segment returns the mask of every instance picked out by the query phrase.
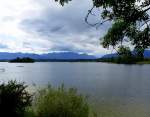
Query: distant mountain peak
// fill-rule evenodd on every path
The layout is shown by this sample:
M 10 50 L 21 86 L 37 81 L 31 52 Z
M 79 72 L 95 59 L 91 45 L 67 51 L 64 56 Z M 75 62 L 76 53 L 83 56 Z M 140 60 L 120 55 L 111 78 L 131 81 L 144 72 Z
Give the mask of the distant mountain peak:
M 62 60 L 63 58 L 63 60 L 74 59 L 95 59 L 96 57 L 94 56 L 83 53 L 83 54 L 78 53 L 74 52 L 56 52 L 44 54 L 40 54 L 28 53 L 19 53 L 21 52 L 17 53 L 1 52 L 0 53 L 0 60 L 9 60 L 14 59 L 18 57 L 22 58 L 24 57 L 28 57 L 32 58 L 36 60 L 41 59 L 55 59 L 60 60 L 58 59 Z

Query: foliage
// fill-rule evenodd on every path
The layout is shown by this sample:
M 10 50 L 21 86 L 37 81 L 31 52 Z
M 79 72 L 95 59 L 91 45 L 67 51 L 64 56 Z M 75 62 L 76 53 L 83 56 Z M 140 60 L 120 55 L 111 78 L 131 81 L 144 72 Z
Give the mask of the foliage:
M 124 30 L 127 26 L 128 25 L 124 22 L 122 21 L 124 20 L 119 20 L 112 24 L 112 27 L 108 30 L 107 34 L 103 37 L 103 40 L 101 44 L 102 44 L 104 48 L 108 48 L 110 45 L 114 47 L 115 45 L 119 44 L 120 40 L 121 42 L 124 35 Z
M 65 89 L 63 86 L 58 88 L 59 89 L 55 89 L 49 86 L 49 87 L 46 88 L 42 90 L 41 89 L 35 99 L 34 105 L 34 109 L 36 117 L 89 117 L 89 107 L 84 97 L 80 95 L 78 95 L 76 90 L 71 88 L 72 89 L 66 90 Z
M 27 57 L 21 58 L 17 57 L 17 58 L 10 61 L 10 62 L 15 63 L 13 62 L 17 63 L 15 62 L 20 63 L 33 63 L 35 61 L 31 58 Z
M 32 108 L 32 104 L 31 106 L 29 106 L 26 110 L 24 114 L 24 117 L 36 117 L 34 112 Z
M 118 50 L 119 55 L 123 57 L 131 57 L 132 55 L 132 54 L 129 47 L 121 46 L 120 46 Z
M 23 117 L 24 115 L 24 114 L 26 107 L 30 106 L 31 104 L 31 95 L 26 91 L 26 87 L 28 87 L 23 84 L 25 83 L 18 83 L 15 81 L 10 81 L 6 84 L 4 83 L 0 85 L 0 116 L 8 117 L 12 116 L 10 117 Z
M 112 22 L 112 25 L 105 36 L 103 37 L 102 41 L 102 45 L 106 48 L 110 47 L 108 46 L 112 46 L 114 47 L 120 44 L 122 45 L 126 40 L 130 41 L 134 46 L 138 56 L 143 58 L 143 54 L 145 49 L 150 47 L 150 28 L 149 26 L 150 18 L 148 13 L 150 9 L 150 1 L 148 0 L 92 0 L 93 4 L 93 6 L 88 12 L 87 16 L 85 17 L 85 21 L 91 25 L 94 26 L 98 26 L 108 21 Z M 99 12 L 101 17 L 102 21 L 99 22 L 94 24 L 90 24 L 88 21 L 88 19 L 89 15 L 93 15 L 92 11 L 93 11 L 94 8 L 101 8 L 102 12 Z M 60 3 L 62 5 L 64 5 L 64 3 L 67 3 L 72 0 L 54 0 Z
M 68 3 L 69 1 L 73 1 L 71 0 L 56 0 L 54 1 L 61 3 L 59 4 L 64 5 L 64 3 Z
M 130 56 L 132 57 L 128 56 L 130 57 L 124 56 L 125 57 L 119 56 L 118 57 L 104 58 L 99 59 L 98 61 L 101 62 L 116 63 L 119 64 L 134 64 L 144 62 L 149 62 L 149 60 L 140 58 L 141 57 Z

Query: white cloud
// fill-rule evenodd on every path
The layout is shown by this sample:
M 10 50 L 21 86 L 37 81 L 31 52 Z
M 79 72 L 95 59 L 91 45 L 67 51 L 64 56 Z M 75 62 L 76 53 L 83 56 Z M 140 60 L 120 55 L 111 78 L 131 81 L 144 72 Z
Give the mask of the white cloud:
M 44 43 L 41 38 L 38 38 L 34 39 L 34 35 L 29 34 L 23 31 L 20 27 L 20 22 L 24 19 L 30 17 L 36 17 L 38 16 L 38 12 L 41 10 L 41 6 L 38 5 L 40 4 L 32 3 L 35 1 L 31 0 L 11 0 L 13 1 L 7 0 L 0 0 L 0 38 L 0 43 L 4 45 L 6 45 L 7 48 L 1 48 L 0 51 L 18 52 L 40 52 L 40 46 Z M 32 43 L 31 45 L 34 45 L 30 47 L 32 48 L 27 48 L 23 46 L 24 41 L 25 42 Z M 36 45 L 39 45 L 39 48 L 36 47 Z M 41 45 L 39 44 L 40 42 L 41 44 Z M 45 43 L 47 43 L 46 41 Z
M 92 4 L 86 0 L 80 1 L 80 0 L 72 2 L 64 7 L 62 7 L 57 3 L 54 2 L 54 0 L 0 0 L 0 46 L 0 51 L 19 52 L 26 52 L 43 53 L 53 51 L 65 51 L 63 50 L 82 52 L 97 54 L 109 52 L 106 50 L 99 46 L 99 38 L 105 33 L 106 29 L 105 27 L 100 28 L 102 29 L 97 30 L 88 26 L 84 21 L 84 17 Z

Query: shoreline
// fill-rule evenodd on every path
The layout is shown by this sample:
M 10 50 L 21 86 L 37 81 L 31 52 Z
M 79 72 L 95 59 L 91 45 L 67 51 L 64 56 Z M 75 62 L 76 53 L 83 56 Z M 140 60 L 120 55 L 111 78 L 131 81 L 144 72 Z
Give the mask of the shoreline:
M 136 65 L 140 64 L 138 65 L 143 64 L 150 64 L 150 60 L 145 60 L 132 63 L 118 63 L 114 61 L 110 61 L 99 59 L 95 59 L 97 60 L 36 60 L 33 62 L 10 62 L 10 60 L 0 60 L 0 62 L 16 63 L 29 63 L 44 62 L 61 62 L 59 63 L 64 62 L 68 63 L 66 62 L 74 63 L 101 63 L 116 64 L 121 64 L 130 65 L 134 65 L 138 64 Z

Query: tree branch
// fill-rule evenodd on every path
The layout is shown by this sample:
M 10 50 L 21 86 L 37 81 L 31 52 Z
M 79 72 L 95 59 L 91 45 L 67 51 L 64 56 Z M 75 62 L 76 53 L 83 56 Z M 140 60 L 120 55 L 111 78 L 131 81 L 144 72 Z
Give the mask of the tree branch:
M 97 26 L 95 27 L 97 28 L 104 23 L 110 20 L 111 19 L 106 19 L 106 20 L 95 23 L 92 24 L 91 22 L 90 24 L 88 20 L 90 15 L 92 15 L 96 16 L 96 15 L 92 13 L 92 12 L 95 7 L 94 5 L 89 11 L 88 9 L 88 12 L 85 18 L 85 22 L 89 25 L 93 27 Z

